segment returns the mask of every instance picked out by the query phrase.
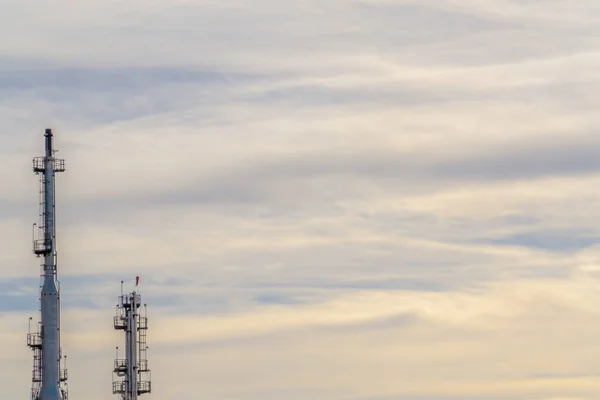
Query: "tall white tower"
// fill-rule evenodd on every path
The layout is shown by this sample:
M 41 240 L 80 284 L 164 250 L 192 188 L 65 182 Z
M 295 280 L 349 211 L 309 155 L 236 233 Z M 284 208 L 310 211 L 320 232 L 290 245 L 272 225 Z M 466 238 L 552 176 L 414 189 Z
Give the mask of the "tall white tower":
M 33 241 L 33 250 L 37 257 L 43 257 L 42 265 L 40 303 L 41 320 L 35 332 L 31 332 L 31 317 L 30 321 L 30 330 L 27 336 L 27 343 L 34 353 L 31 400 L 67 400 L 67 370 L 59 368 L 62 359 L 60 343 L 60 287 L 57 277 L 57 264 L 55 210 L 55 173 L 65 171 L 64 160 L 55 158 L 53 146 L 53 134 L 51 129 L 46 129 L 44 134 L 45 140 L 45 156 L 33 158 L 33 170 L 35 174 L 40 175 L 40 225 L 34 224 Z M 66 355 L 64 359 L 66 365 Z
M 119 298 L 114 319 L 114 328 L 125 332 L 125 358 L 119 358 L 119 348 L 117 348 L 113 371 L 113 394 L 119 394 L 120 400 L 137 400 L 139 395 L 151 392 L 151 378 L 150 369 L 148 368 L 146 334 L 148 327 L 148 322 L 146 304 L 144 304 L 144 316 L 140 315 L 141 297 L 135 290 L 130 293 L 123 294 L 123 288 Z M 139 278 L 136 276 L 136 289 Z

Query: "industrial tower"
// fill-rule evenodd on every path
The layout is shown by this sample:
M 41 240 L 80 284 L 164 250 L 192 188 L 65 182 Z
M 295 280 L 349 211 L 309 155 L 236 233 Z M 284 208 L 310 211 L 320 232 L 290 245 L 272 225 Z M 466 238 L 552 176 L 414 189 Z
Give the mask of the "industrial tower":
M 125 331 L 125 359 L 119 358 L 119 348 L 116 349 L 116 357 L 114 361 L 113 378 L 113 394 L 119 394 L 120 400 L 137 400 L 139 395 L 151 392 L 151 380 L 150 369 L 148 368 L 146 335 L 148 327 L 147 309 L 144 303 L 144 316 L 140 316 L 141 296 L 135 290 L 130 293 L 123 294 L 123 282 L 121 282 L 121 294 L 119 298 L 114 319 L 114 329 Z M 139 277 L 136 277 L 136 289 L 138 285 Z
M 60 342 L 60 285 L 57 279 L 57 264 L 55 210 L 55 173 L 65 171 L 64 160 L 55 158 L 53 146 L 53 134 L 51 129 L 46 129 L 44 134 L 45 140 L 45 156 L 33 158 L 33 170 L 35 174 L 40 175 L 40 225 L 34 224 L 33 235 L 33 252 L 38 257 L 43 257 L 40 289 L 41 319 L 35 332 L 31 331 L 31 317 L 29 331 L 27 338 L 27 344 L 34 352 L 31 400 L 67 400 L 67 382 L 66 355 L 64 359 L 64 369 L 60 368 L 62 356 Z

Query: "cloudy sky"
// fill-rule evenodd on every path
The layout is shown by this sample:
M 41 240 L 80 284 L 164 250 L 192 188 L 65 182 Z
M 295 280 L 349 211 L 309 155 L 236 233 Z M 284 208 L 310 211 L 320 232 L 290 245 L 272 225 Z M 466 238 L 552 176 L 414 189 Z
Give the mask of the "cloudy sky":
M 67 171 L 57 176 L 59 271 L 62 288 L 62 346 L 68 356 L 70 399 L 111 400 L 111 362 L 121 338 L 111 325 L 121 279 L 130 289 L 137 274 L 149 309 L 149 360 L 153 375 L 153 392 L 146 400 L 592 400 L 600 396 L 600 99 L 600 2 L 593 0 L 87 0 L 81 2 L 0 0 L 0 237 L 0 383 L 7 398 L 28 399 L 33 358 L 25 343 L 29 315 L 37 317 L 38 261 L 31 252 L 31 224 L 37 220 L 37 179 L 31 171 L 31 158 L 43 154 L 43 129 L 54 127 L 59 156 L 66 159 Z

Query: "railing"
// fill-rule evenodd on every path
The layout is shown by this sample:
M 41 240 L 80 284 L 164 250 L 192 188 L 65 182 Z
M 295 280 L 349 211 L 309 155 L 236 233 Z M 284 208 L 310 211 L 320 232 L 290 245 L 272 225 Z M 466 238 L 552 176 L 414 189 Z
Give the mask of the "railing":
M 39 239 L 33 241 L 33 249 L 34 253 L 38 255 L 50 252 L 52 247 L 51 244 L 51 240 L 49 239 Z
M 43 172 L 45 169 L 45 157 L 35 157 L 33 160 L 33 168 L 34 172 Z
M 126 382 L 124 381 L 115 381 L 117 382 L 113 382 L 113 394 L 124 394 L 126 391 Z
M 146 317 L 141 317 L 140 315 L 138 322 L 138 329 L 143 330 L 148 329 L 148 318 Z
M 142 382 L 138 382 L 138 394 L 150 393 L 151 391 L 151 382 L 149 381 L 140 381 Z
M 67 381 L 68 377 L 67 369 L 61 369 L 59 372 L 59 379 L 62 383 L 63 382 Z
M 41 348 L 42 344 L 42 339 L 40 333 L 35 332 L 37 333 L 28 333 L 27 336 L 27 345 L 32 348 Z
M 127 360 L 125 359 L 115 359 L 114 362 L 114 372 L 125 371 L 127 368 Z
M 146 359 L 142 359 L 140 360 L 139 361 L 139 371 L 142 372 L 147 372 L 149 371 L 148 366 L 148 360 Z
M 65 163 L 64 159 L 56 159 L 55 157 L 54 162 L 54 171 L 57 172 L 61 172 L 65 171 Z
M 33 171 L 37 173 L 46 171 L 45 170 L 45 157 L 35 157 L 33 160 Z M 57 172 L 61 172 L 65 171 L 65 160 L 63 159 L 55 159 L 57 158 L 53 159 L 53 163 L 54 171 Z
M 127 321 L 125 317 L 119 316 L 115 316 L 114 319 L 114 328 L 117 329 L 126 329 L 127 325 Z
M 43 382 L 42 381 L 42 374 L 41 369 L 37 368 L 39 367 L 34 367 L 32 373 L 32 382 L 37 383 Z

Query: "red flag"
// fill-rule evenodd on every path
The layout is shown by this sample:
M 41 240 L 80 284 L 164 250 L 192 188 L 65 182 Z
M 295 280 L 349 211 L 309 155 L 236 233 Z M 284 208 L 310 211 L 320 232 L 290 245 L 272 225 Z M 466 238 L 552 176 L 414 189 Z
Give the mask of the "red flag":
M 139 276 L 136 276 L 136 281 L 135 286 L 138 286 L 139 278 Z

